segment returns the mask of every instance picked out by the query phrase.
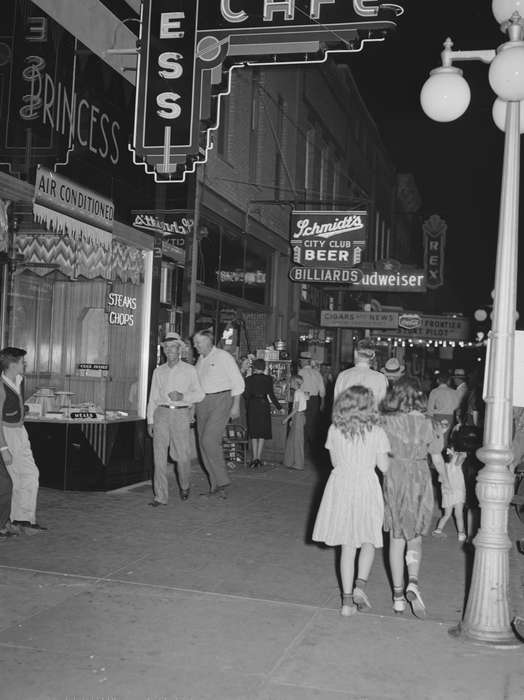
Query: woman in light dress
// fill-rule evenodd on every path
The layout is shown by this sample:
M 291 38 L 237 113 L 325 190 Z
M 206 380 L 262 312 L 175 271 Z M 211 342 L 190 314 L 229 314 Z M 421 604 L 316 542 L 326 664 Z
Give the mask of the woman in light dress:
M 384 503 L 380 484 L 375 466 L 385 473 L 388 468 L 388 454 L 390 447 L 385 431 L 378 424 L 379 417 L 372 392 L 364 386 L 354 385 L 339 395 L 334 404 L 332 422 L 328 432 L 326 447 L 330 453 L 333 470 L 326 485 L 314 527 L 313 540 L 323 542 L 331 546 L 341 546 L 340 569 L 343 592 L 341 614 L 347 616 L 371 606 L 364 589 L 373 563 L 376 548 L 381 548 L 383 544 L 382 530 L 384 513 Z M 360 549 L 357 578 L 353 586 L 356 549 Z

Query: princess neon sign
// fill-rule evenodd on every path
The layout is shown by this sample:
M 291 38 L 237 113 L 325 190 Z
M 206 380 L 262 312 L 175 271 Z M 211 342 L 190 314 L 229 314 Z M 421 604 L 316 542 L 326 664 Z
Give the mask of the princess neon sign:
M 218 125 L 220 97 L 228 93 L 231 69 L 245 65 L 294 64 L 322 62 L 330 52 L 359 52 L 366 41 L 381 41 L 396 25 L 396 20 L 404 11 L 399 5 L 372 0 L 277 0 L 143 0 L 142 6 L 133 143 L 132 147 L 134 162 L 142 165 L 159 182 L 179 182 L 200 163 L 205 162 L 210 144 L 209 133 Z

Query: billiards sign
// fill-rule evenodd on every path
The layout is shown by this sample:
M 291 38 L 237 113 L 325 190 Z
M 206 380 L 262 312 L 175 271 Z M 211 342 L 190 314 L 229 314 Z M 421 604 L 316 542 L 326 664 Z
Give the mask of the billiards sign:
M 294 64 L 324 61 L 327 53 L 360 51 L 365 41 L 382 41 L 388 32 L 396 27 L 396 18 L 404 12 L 400 5 L 375 0 L 249 0 L 142 0 L 134 131 L 132 150 L 135 163 L 143 165 L 156 181 L 179 182 L 201 162 L 205 162 L 210 144 L 210 131 L 218 126 L 220 100 L 230 89 L 230 69 L 243 65 Z

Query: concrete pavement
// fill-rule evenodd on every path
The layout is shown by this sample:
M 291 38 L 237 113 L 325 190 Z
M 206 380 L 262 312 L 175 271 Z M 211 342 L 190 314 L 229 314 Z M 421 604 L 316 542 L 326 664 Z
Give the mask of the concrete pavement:
M 64 700 L 96 698 L 127 700 L 398 700 L 406 698 L 416 700 L 516 700 L 524 697 L 524 646 L 498 650 L 451 638 L 446 631 L 460 619 L 464 596 L 467 558 L 448 523 L 448 539 L 426 538 L 420 583 L 428 609 L 428 618 L 421 622 L 408 613 L 395 617 L 382 554 L 378 551 L 368 588 L 373 610 L 341 619 L 334 550 L 311 544 L 309 537 L 322 485 L 315 470 L 294 473 L 274 464 L 257 474 L 241 469 L 233 473 L 229 499 L 207 501 L 195 495 L 207 487 L 199 470 L 195 470 L 191 499 L 181 503 L 173 483 L 171 502 L 164 508 L 149 508 L 150 485 L 140 485 L 114 494 L 40 491 L 39 520 L 50 529 L 46 534 L 16 537 L 0 545 L 0 700 Z M 524 556 L 511 551 L 513 612 L 524 613 Z M 520 527 L 510 513 L 512 528 Z

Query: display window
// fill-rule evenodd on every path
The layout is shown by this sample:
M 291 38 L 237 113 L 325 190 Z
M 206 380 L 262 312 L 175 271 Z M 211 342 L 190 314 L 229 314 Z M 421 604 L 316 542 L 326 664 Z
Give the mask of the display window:
M 241 235 L 234 231 L 211 224 L 203 227 L 205 232 L 199 240 L 198 279 L 208 287 L 263 305 L 269 304 L 269 293 L 270 249 L 251 236 Z
M 17 262 L 11 278 L 8 331 L 9 344 L 26 349 L 25 393 L 29 420 L 72 420 L 113 421 L 144 418 L 146 405 L 148 347 L 151 295 L 152 251 L 141 249 L 109 236 L 105 238 L 45 234 L 16 235 Z

